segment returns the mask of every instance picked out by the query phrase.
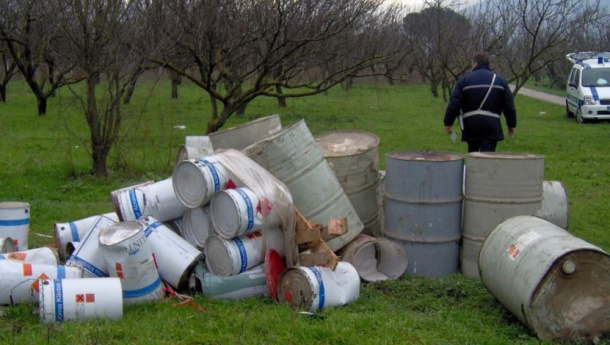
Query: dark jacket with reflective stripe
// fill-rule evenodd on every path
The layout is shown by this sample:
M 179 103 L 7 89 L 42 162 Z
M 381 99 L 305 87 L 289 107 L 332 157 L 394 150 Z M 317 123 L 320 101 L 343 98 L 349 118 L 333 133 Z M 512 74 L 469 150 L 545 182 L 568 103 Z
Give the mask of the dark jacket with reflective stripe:
M 449 104 L 445 112 L 444 121 L 445 126 L 452 126 L 460 114 L 469 112 L 478 109 L 487 93 L 494 74 L 487 65 L 474 67 L 473 71 L 459 78 L 452 92 Z M 512 94 L 506 81 L 497 74 L 494 85 L 481 109 L 497 114 L 503 113 L 508 127 L 516 127 L 516 111 Z M 464 128 L 462 128 L 462 141 L 485 139 L 490 140 L 503 140 L 504 136 L 500 119 L 491 116 L 481 115 L 472 115 L 463 119 Z

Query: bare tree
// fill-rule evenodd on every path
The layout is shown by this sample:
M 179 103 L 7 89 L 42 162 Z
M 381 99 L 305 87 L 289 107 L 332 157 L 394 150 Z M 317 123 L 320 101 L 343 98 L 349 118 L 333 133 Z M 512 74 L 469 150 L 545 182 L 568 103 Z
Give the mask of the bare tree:
M 0 3 L 0 38 L 6 43 L 6 48 L 37 100 L 38 115 L 46 115 L 47 107 L 47 99 L 52 96 L 58 88 L 80 81 L 81 79 L 71 74 L 74 66 L 59 59 L 55 49 L 58 45 L 62 45 L 58 32 L 58 23 L 56 19 L 57 14 L 54 10 L 53 2 L 42 0 L 5 0 Z
M 260 1 L 232 0 L 226 1 L 168 0 L 163 3 L 163 10 L 156 13 L 159 17 L 153 29 L 171 36 L 170 43 L 155 59 L 204 90 L 212 98 L 212 115 L 207 124 L 207 132 L 217 131 L 234 114 L 255 98 L 262 96 L 281 98 L 302 97 L 323 92 L 344 80 L 373 65 L 382 62 L 387 53 L 380 53 L 360 55 L 363 47 L 371 49 L 378 44 L 363 30 L 359 30 L 358 26 L 377 14 L 383 0 L 312 0 L 306 1 L 278 0 Z
M 5 42 L 0 39 L 0 54 L 2 66 L 0 68 L 0 102 L 4 103 L 6 100 L 7 85 L 14 75 L 18 73 L 17 69 L 17 65 L 16 61 L 12 58 L 8 50 Z
M 108 174 L 107 159 L 113 144 L 117 141 L 122 121 L 122 98 L 144 70 L 147 53 L 142 50 L 145 33 L 141 32 L 142 20 L 148 9 L 143 2 L 134 0 L 127 2 L 120 0 L 69 0 L 56 4 L 63 7 L 58 9 L 61 14 L 61 31 L 67 42 L 63 47 L 63 58 L 77 66 L 84 79 L 84 88 L 71 88 L 74 95 L 80 100 L 89 128 L 93 174 L 99 176 Z
M 509 81 L 517 85 L 514 91 L 515 95 L 535 73 L 545 70 L 546 66 L 556 61 L 565 59 L 566 53 L 573 50 L 575 33 L 585 32 L 588 25 L 608 18 L 606 12 L 601 8 L 599 0 L 587 2 L 578 0 L 565 0 L 561 1 L 549 0 L 518 0 L 513 2 L 510 13 L 516 17 L 518 25 L 506 29 L 510 34 L 507 44 L 497 51 L 498 61 L 503 72 Z

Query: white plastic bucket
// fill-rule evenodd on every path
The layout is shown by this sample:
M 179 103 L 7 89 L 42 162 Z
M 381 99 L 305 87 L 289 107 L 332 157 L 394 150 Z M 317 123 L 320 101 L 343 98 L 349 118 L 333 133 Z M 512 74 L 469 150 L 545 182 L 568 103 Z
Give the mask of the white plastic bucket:
M 203 253 L 196 248 L 166 226 L 151 216 L 141 218 L 138 222 L 145 226 L 144 232 L 148 239 L 147 242 L 154 256 L 156 262 L 160 277 L 173 287 L 179 290 L 184 290 L 188 285 L 188 280 L 195 265 L 202 260 Z
M 197 248 L 203 248 L 203 247 L 208 236 L 214 233 L 214 229 L 212 223 L 211 224 L 209 205 L 187 210 L 181 219 L 181 231 L 182 237 Z
M 38 248 L 34 248 L 29 250 L 17 252 L 13 252 L 5 254 L 0 254 L 0 260 L 8 260 L 24 262 L 37 264 L 50 265 L 58 265 L 58 257 L 56 251 L 48 247 L 42 247 Z
M 106 263 L 100 250 L 98 237 L 101 230 L 106 227 L 115 224 L 116 222 L 110 218 L 101 215 L 98 220 L 91 226 L 80 242 L 70 242 L 67 246 L 66 252 L 72 251 L 66 261 L 67 265 L 83 267 L 84 277 L 108 277 L 108 271 Z M 68 247 L 74 246 L 73 251 Z
M 230 239 L 252 232 L 257 231 L 262 229 L 263 221 L 263 217 L 260 212 L 259 199 L 253 191 L 246 187 L 242 188 L 229 189 L 216 193 L 212 198 L 210 205 L 210 215 L 213 226 L 217 234 L 223 238 Z M 266 225 L 272 227 L 276 227 L 280 225 L 276 223 Z
M 8 260 L 0 260 L 0 304 L 4 305 L 31 302 L 35 302 L 35 294 L 38 288 L 38 278 L 45 278 L 62 279 L 67 278 L 78 278 L 82 277 L 82 270 L 77 267 L 68 267 L 64 266 L 35 264 Z
M 289 268 L 283 272 L 280 276 L 278 288 L 278 298 L 281 303 L 287 303 L 296 308 L 302 308 L 311 311 L 315 311 L 330 307 L 345 305 L 356 300 L 359 296 L 360 288 L 360 279 L 356 270 L 350 263 L 340 261 L 334 271 L 327 267 L 297 267 Z
M 23 202 L 0 202 L 0 237 L 8 237 L 12 238 L 17 250 L 28 250 L 28 237 L 30 221 L 30 207 L 29 203 Z
M 9 253 L 16 251 L 16 248 L 13 239 L 9 237 L 3 237 L 5 238 L 0 238 L 0 253 L 4 254 Z
M 208 270 L 216 275 L 225 276 L 232 276 L 243 272 L 257 265 L 261 264 L 264 260 L 264 241 L 262 233 L 258 231 L 229 240 L 227 240 L 217 235 L 212 235 L 207 238 L 204 249 L 206 260 L 205 260 Z
M 121 319 L 123 312 L 123 304 L 121 290 L 121 281 L 117 278 L 84 278 L 82 279 L 45 279 L 40 281 L 39 306 L 39 318 L 45 323 L 92 319 L 102 318 L 107 319 Z
M 155 183 L 146 183 L 139 185 L 121 189 L 111 192 L 111 197 L 117 214 L 122 221 L 134 221 L 144 216 L 149 215 L 162 222 L 177 218 L 183 214 L 186 208 L 183 204 L 179 202 L 174 191 L 174 186 L 171 177 Z
M 208 156 L 200 159 L 186 160 L 177 164 L 174 168 L 172 179 L 177 199 L 188 208 L 195 208 L 203 206 L 209 202 L 215 192 L 226 189 L 227 184 L 231 179 L 226 169 L 212 156 Z
M 99 234 L 100 246 L 111 277 L 117 277 L 121 279 L 123 304 L 135 304 L 143 301 L 160 300 L 164 295 L 163 288 L 153 255 L 149 247 L 144 231 L 144 227 L 141 223 L 133 222 L 120 222 L 102 229 Z
M 351 263 L 356 269 L 360 277 L 365 281 L 372 282 L 398 278 L 406 271 L 408 262 L 407 256 L 402 247 L 390 240 L 383 238 L 376 238 L 368 235 L 360 234 L 355 239 L 342 249 L 340 256 L 342 260 Z
M 58 247 L 58 251 L 60 259 L 64 260 L 67 258 L 66 251 L 66 245 L 70 242 L 79 242 L 81 239 L 90 228 L 101 216 L 108 218 L 114 221 L 119 221 L 118 215 L 114 212 L 110 212 L 101 215 L 97 215 L 65 223 L 55 223 L 55 234 Z

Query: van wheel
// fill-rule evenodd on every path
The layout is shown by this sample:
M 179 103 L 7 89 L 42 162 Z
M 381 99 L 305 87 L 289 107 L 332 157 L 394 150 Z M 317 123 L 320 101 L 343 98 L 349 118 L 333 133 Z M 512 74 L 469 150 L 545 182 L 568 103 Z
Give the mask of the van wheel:
M 570 118 L 574 117 L 574 113 L 569 110 L 569 107 L 567 101 L 566 102 L 565 108 L 566 110 L 566 115 L 569 119 Z
M 583 124 L 587 121 L 582 117 L 582 111 L 579 107 L 576 111 L 576 120 L 579 124 Z

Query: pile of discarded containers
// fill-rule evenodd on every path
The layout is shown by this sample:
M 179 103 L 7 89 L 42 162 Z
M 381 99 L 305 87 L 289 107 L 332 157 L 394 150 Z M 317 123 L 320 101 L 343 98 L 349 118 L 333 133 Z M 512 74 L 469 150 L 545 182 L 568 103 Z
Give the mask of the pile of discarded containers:
M 385 172 L 379 170 L 379 138 L 365 131 L 333 131 L 314 138 L 303 120 L 283 129 L 278 114 L 206 136 L 186 137 L 171 178 L 160 181 L 149 181 L 110 192 L 114 212 L 54 225 L 58 249 L 44 248 L 27 249 L 27 231 L 29 224 L 29 204 L 22 202 L 0 202 L 0 278 L 0 303 L 37 302 L 41 320 L 49 323 L 98 317 L 121 318 L 123 305 L 161 299 L 170 291 L 201 293 L 216 298 L 242 298 L 260 295 L 310 311 L 350 303 L 359 297 L 360 283 L 399 278 L 403 274 L 439 277 L 459 272 L 480 279 L 491 294 L 542 339 L 571 340 L 598 339 L 610 330 L 608 289 L 610 285 L 610 255 L 598 248 L 568 233 L 568 201 L 563 183 L 544 180 L 544 157 L 534 154 L 421 152 L 387 152 Z M 305 252 L 296 244 L 296 214 L 324 227 L 331 219 L 342 219 L 346 226 L 342 234 L 325 240 L 324 247 L 337 254 L 341 261 L 333 265 L 300 266 L 300 259 Z

